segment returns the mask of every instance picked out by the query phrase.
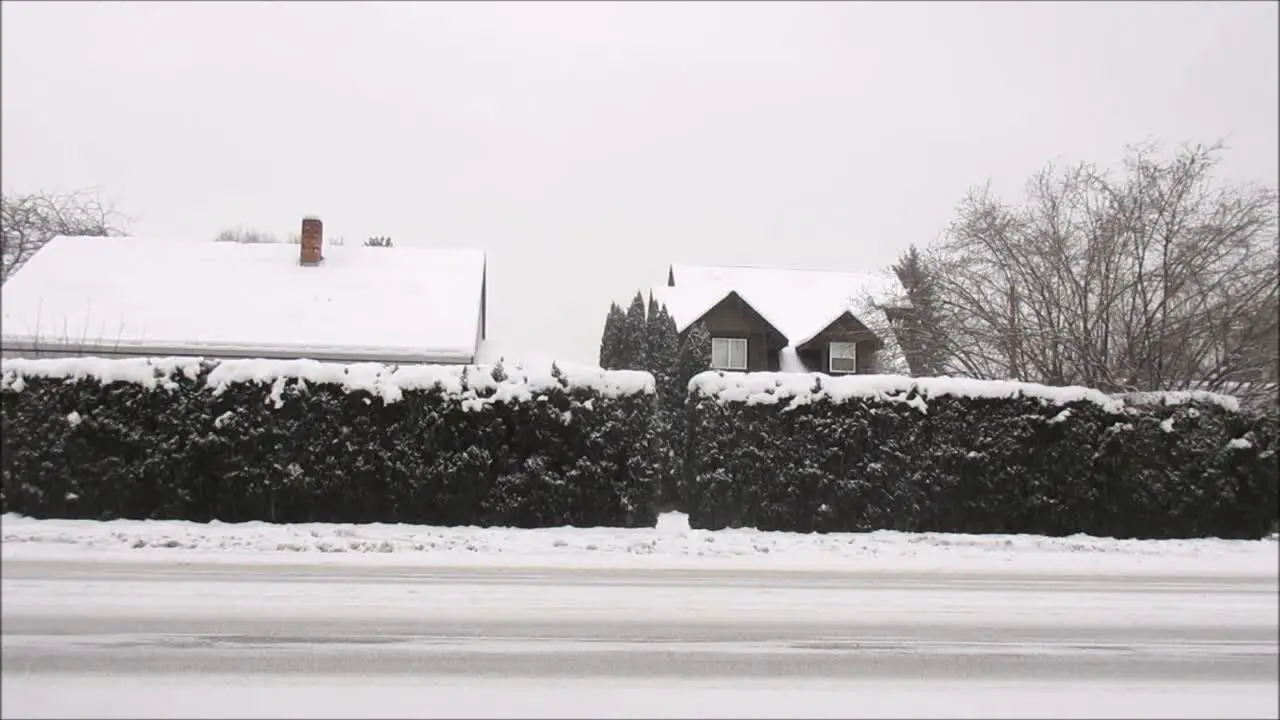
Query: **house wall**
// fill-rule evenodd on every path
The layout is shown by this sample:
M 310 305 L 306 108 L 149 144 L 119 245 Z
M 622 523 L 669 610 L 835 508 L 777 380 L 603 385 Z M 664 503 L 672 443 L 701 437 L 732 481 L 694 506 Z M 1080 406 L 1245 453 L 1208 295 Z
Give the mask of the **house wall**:
M 868 374 L 876 372 L 875 353 L 883 348 L 883 343 L 864 325 L 851 315 L 845 314 L 799 349 L 799 354 L 802 360 L 815 371 L 829 373 L 829 342 L 855 342 L 857 349 L 857 374 Z
M 121 351 L 109 352 L 104 351 L 86 352 L 71 350 L 64 350 L 40 348 L 32 350 L 16 350 L 8 349 L 0 350 L 0 357 L 8 359 L 20 358 L 29 359 L 82 357 L 106 357 L 115 359 L 122 358 L 156 357 L 156 354 L 140 354 Z M 172 353 L 166 356 L 174 356 Z
M 733 338 L 745 338 L 748 342 L 748 371 L 778 370 L 778 351 L 783 345 L 783 338 L 755 311 L 735 294 L 731 294 L 710 310 L 701 318 L 712 337 Z
M 49 358 L 94 357 L 117 359 L 156 357 L 199 357 L 214 360 L 229 360 L 250 359 L 243 355 L 222 355 L 205 352 L 193 352 L 179 348 L 159 348 L 152 350 L 127 351 L 123 350 L 96 349 L 89 351 L 49 348 L 42 347 L 37 349 L 0 349 L 0 358 L 25 358 L 30 359 Z M 388 365 L 437 364 L 457 365 L 468 364 L 474 360 L 464 358 L 450 359 L 446 362 L 409 362 L 404 359 L 363 357 L 359 356 L 324 355 L 307 357 L 318 362 L 345 363 L 374 362 Z M 273 359 L 300 359 L 295 355 L 260 353 L 254 357 Z
M 804 364 L 805 368 L 812 372 L 826 372 L 825 358 L 823 352 L 817 348 L 808 348 L 806 349 L 797 349 L 797 355 L 800 361 Z

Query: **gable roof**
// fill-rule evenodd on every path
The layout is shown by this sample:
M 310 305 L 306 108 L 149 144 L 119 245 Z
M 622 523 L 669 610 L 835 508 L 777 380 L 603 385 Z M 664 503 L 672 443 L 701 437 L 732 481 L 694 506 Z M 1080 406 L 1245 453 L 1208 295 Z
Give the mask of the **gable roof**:
M 887 327 L 873 301 L 884 302 L 893 296 L 893 280 L 889 275 L 827 270 L 814 270 L 734 266 L 713 266 L 674 264 L 669 268 L 669 278 L 675 285 L 653 288 L 655 298 L 666 304 L 680 331 L 684 331 L 731 292 L 736 292 L 740 297 L 786 337 L 792 346 L 799 346 L 821 332 L 847 311 L 874 329 Z
M 805 335 L 792 339 L 791 342 L 794 347 L 800 347 L 805 345 L 846 316 L 852 317 L 860 323 L 863 321 L 849 308 L 843 308 L 829 315 L 826 321 L 822 323 L 819 328 Z
M 58 237 L 46 244 L 0 288 L 0 343 L 5 349 L 66 348 L 83 352 L 134 352 L 150 354 L 203 354 L 217 356 L 314 357 L 395 362 L 471 362 L 481 332 L 485 255 L 482 250 L 399 247 L 382 248 L 325 246 L 323 264 L 311 268 L 299 265 L 299 245 L 169 241 L 131 237 Z

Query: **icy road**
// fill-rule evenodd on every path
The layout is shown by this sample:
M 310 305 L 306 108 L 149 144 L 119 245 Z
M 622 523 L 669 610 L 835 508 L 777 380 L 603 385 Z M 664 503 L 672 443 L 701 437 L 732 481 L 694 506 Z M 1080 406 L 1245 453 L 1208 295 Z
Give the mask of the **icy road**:
M 426 565 L 226 562 L 24 558 L 8 554 L 3 563 L 3 717 L 304 717 L 657 717 L 889 717 L 1278 717 L 1277 592 L 1276 575 L 1154 575 L 976 572 L 659 568 L 445 568 Z

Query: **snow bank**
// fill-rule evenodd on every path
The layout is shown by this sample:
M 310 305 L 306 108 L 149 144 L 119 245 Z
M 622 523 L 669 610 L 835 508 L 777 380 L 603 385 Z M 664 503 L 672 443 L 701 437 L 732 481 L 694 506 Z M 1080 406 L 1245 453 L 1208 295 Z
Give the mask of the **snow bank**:
M 538 530 L 400 525 L 301 524 L 295 525 L 200 523 L 176 521 L 137 521 L 37 520 L 9 514 L 0 517 L 4 558 L 86 558 L 152 560 L 193 558 L 258 563 L 337 562 L 474 566 L 667 567 L 763 567 L 797 570 L 893 570 L 927 572 L 1001 571 L 1032 573 L 1246 574 L 1275 577 L 1280 566 L 1280 545 L 1274 540 L 1117 540 L 1079 535 L 1062 538 L 1021 535 L 916 534 L 887 531 L 865 533 L 799 534 L 745 529 L 710 531 L 688 529 L 678 514 L 671 514 L 655 529 L 564 528 Z
M 858 397 L 888 402 L 905 402 L 927 413 L 927 399 L 946 396 L 990 399 L 1022 397 L 1036 398 L 1048 404 L 1061 405 L 1083 401 L 1092 402 L 1111 412 L 1122 412 L 1124 403 L 1096 390 L 1082 387 L 1055 387 L 1011 381 L 989 381 L 960 378 L 916 378 L 894 375 L 865 375 L 831 376 L 814 373 L 760 372 L 754 373 L 731 373 L 708 371 L 695 376 L 690 383 L 690 391 L 725 402 L 743 402 L 747 404 L 775 404 L 787 399 L 794 405 L 823 401 L 841 403 Z M 913 390 L 916 397 L 907 399 Z
M 110 359 L 89 357 L 46 359 L 6 359 L 0 362 L 0 390 L 23 391 L 28 377 L 63 378 L 71 381 L 93 378 L 105 383 L 132 382 L 148 388 L 175 388 L 174 376 L 179 373 L 194 381 L 199 377 L 203 363 L 211 367 L 204 382 L 216 395 L 235 383 L 272 384 L 275 399 L 288 381 L 342 386 L 346 391 L 362 390 L 394 403 L 407 390 L 422 390 L 438 387 L 465 400 L 481 400 L 486 403 L 530 400 L 534 394 L 557 387 L 586 388 L 608 397 L 654 392 L 654 379 L 649 373 L 638 371 L 608 371 L 584 365 L 518 365 L 503 369 L 504 378 L 495 380 L 494 366 L 386 365 L 375 363 L 324 363 L 311 360 L 276 360 L 258 359 L 205 361 L 200 358 L 148 358 Z
M 685 535 L 691 531 L 688 514 L 676 511 L 659 514 L 655 524 L 655 528 L 660 534 L 667 535 Z

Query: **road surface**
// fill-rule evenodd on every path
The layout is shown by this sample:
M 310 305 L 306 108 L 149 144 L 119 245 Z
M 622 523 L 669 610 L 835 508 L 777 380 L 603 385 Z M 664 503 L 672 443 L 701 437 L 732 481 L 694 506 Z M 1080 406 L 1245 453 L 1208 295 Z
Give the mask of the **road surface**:
M 3 565 L 3 716 L 311 715 L 718 716 L 1162 716 L 1277 717 L 1277 578 L 1144 577 L 861 572 L 527 569 L 107 563 L 6 559 Z

